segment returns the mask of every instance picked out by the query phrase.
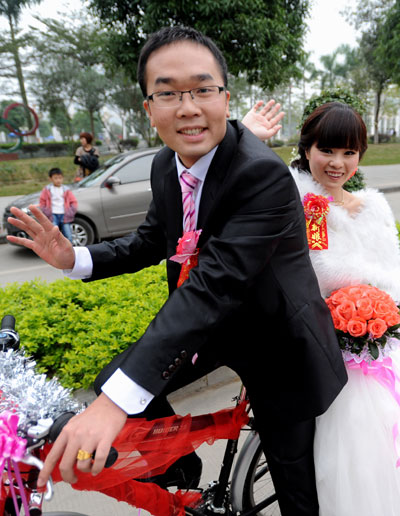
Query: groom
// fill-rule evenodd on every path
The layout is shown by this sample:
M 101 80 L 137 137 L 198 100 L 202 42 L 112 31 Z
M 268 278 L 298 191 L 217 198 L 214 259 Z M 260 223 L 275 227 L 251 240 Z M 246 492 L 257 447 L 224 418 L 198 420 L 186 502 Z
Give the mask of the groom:
M 66 481 L 75 482 L 73 467 L 95 474 L 101 470 L 110 446 L 129 414 L 145 413 L 149 418 L 167 415 L 172 412 L 165 395 L 224 364 L 238 373 L 247 388 L 258 429 L 271 471 L 283 516 L 318 515 L 313 462 L 314 417 L 326 410 L 346 381 L 346 375 L 328 310 L 321 296 L 309 259 L 302 208 L 295 185 L 287 168 L 279 158 L 238 122 L 227 122 L 230 95 L 227 89 L 227 68 L 222 54 L 210 39 L 190 28 L 175 27 L 163 29 L 151 36 L 142 50 L 138 67 L 138 78 L 145 98 L 144 107 L 151 122 L 166 145 L 154 159 L 151 176 L 153 199 L 145 221 L 135 233 L 117 240 L 75 250 L 35 207 L 30 208 L 37 221 L 14 207 L 12 223 L 27 232 L 33 241 L 9 236 L 10 241 L 25 245 L 56 267 L 70 270 L 71 277 L 93 280 L 136 271 L 166 259 L 170 296 L 143 336 L 102 371 L 96 382 L 101 394 L 83 413 L 72 419 L 55 443 L 38 481 L 44 484 L 61 455 L 60 471 Z M 181 265 L 171 260 L 184 227 L 200 230 L 198 262 L 183 285 L 177 288 Z M 188 198 L 181 192 L 182 172 L 191 186 Z M 84 457 L 95 452 L 95 461 Z

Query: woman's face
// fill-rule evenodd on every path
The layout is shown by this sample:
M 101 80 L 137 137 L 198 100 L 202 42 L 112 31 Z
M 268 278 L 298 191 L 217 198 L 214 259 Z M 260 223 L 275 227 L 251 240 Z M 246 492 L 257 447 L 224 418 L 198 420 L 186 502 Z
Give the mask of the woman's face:
M 85 137 L 81 137 L 80 140 L 82 146 L 86 146 L 87 145 L 87 141 Z
M 309 165 L 311 173 L 314 179 L 328 190 L 341 188 L 357 169 L 359 161 L 359 151 L 345 148 L 332 148 L 330 147 L 318 148 L 315 142 L 307 152 L 306 150 L 306 156 L 309 161 Z

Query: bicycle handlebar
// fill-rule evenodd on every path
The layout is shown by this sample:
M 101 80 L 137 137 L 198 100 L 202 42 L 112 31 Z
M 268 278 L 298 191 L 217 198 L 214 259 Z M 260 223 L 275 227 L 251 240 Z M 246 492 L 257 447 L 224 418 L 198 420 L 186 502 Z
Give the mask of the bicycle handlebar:
M 7 315 L 3 317 L 1 324 L 1 328 L 2 330 L 6 329 L 10 329 L 15 331 L 15 318 L 11 315 Z
M 18 350 L 20 342 L 19 335 L 15 330 L 15 319 L 12 315 L 7 315 L 3 317 L 1 322 L 0 339 L 0 350 L 5 351 L 9 349 Z
M 48 436 L 49 442 L 54 442 L 64 427 L 68 422 L 75 414 L 71 412 L 67 412 L 58 417 L 54 422 L 49 432 Z M 118 457 L 118 451 L 113 447 L 111 447 L 107 458 L 104 467 L 107 468 L 111 467 L 116 461 Z M 95 452 L 93 455 L 93 460 L 95 457 Z

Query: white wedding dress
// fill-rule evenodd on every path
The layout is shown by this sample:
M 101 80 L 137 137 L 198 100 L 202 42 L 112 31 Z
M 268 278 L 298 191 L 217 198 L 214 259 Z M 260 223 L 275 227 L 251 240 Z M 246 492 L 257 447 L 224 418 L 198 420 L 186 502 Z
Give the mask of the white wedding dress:
M 364 375 L 361 369 L 347 369 L 349 378 L 348 382 L 326 413 L 317 418 L 316 432 L 314 449 L 318 495 L 320 506 L 320 516 L 400 516 L 400 467 L 396 469 L 397 454 L 393 434 L 393 426 L 398 422 L 400 432 L 400 407 L 390 392 L 371 375 Z M 328 249 L 323 251 L 309 251 L 324 299 L 338 288 L 361 283 L 373 285 L 390 294 L 396 302 L 400 302 L 400 259 L 399 242 L 393 215 L 383 195 L 371 188 L 354 193 L 363 201 L 358 213 L 351 215 L 342 207 L 331 204 L 327 217 L 328 237 Z M 299 189 L 301 200 L 307 192 L 328 196 L 327 192 L 306 173 L 291 169 L 292 173 Z M 393 370 L 400 376 L 400 349 L 396 344 L 390 354 L 393 364 Z

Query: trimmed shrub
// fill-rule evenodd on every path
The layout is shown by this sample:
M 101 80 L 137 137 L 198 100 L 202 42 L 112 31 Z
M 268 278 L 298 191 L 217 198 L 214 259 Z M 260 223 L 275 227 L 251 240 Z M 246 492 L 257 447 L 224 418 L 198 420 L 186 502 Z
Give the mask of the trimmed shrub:
M 65 279 L 49 284 L 38 280 L 21 284 L 14 283 L 0 290 L 0 311 L 1 317 L 9 313 L 16 318 L 16 328 L 20 335 L 22 345 L 37 361 L 39 370 L 51 376 L 57 376 L 64 386 L 74 388 L 86 388 L 91 385 L 99 371 L 116 356 L 142 335 L 167 298 L 167 289 L 165 265 L 158 265 L 131 275 L 126 275 L 95 282 L 86 283 Z

